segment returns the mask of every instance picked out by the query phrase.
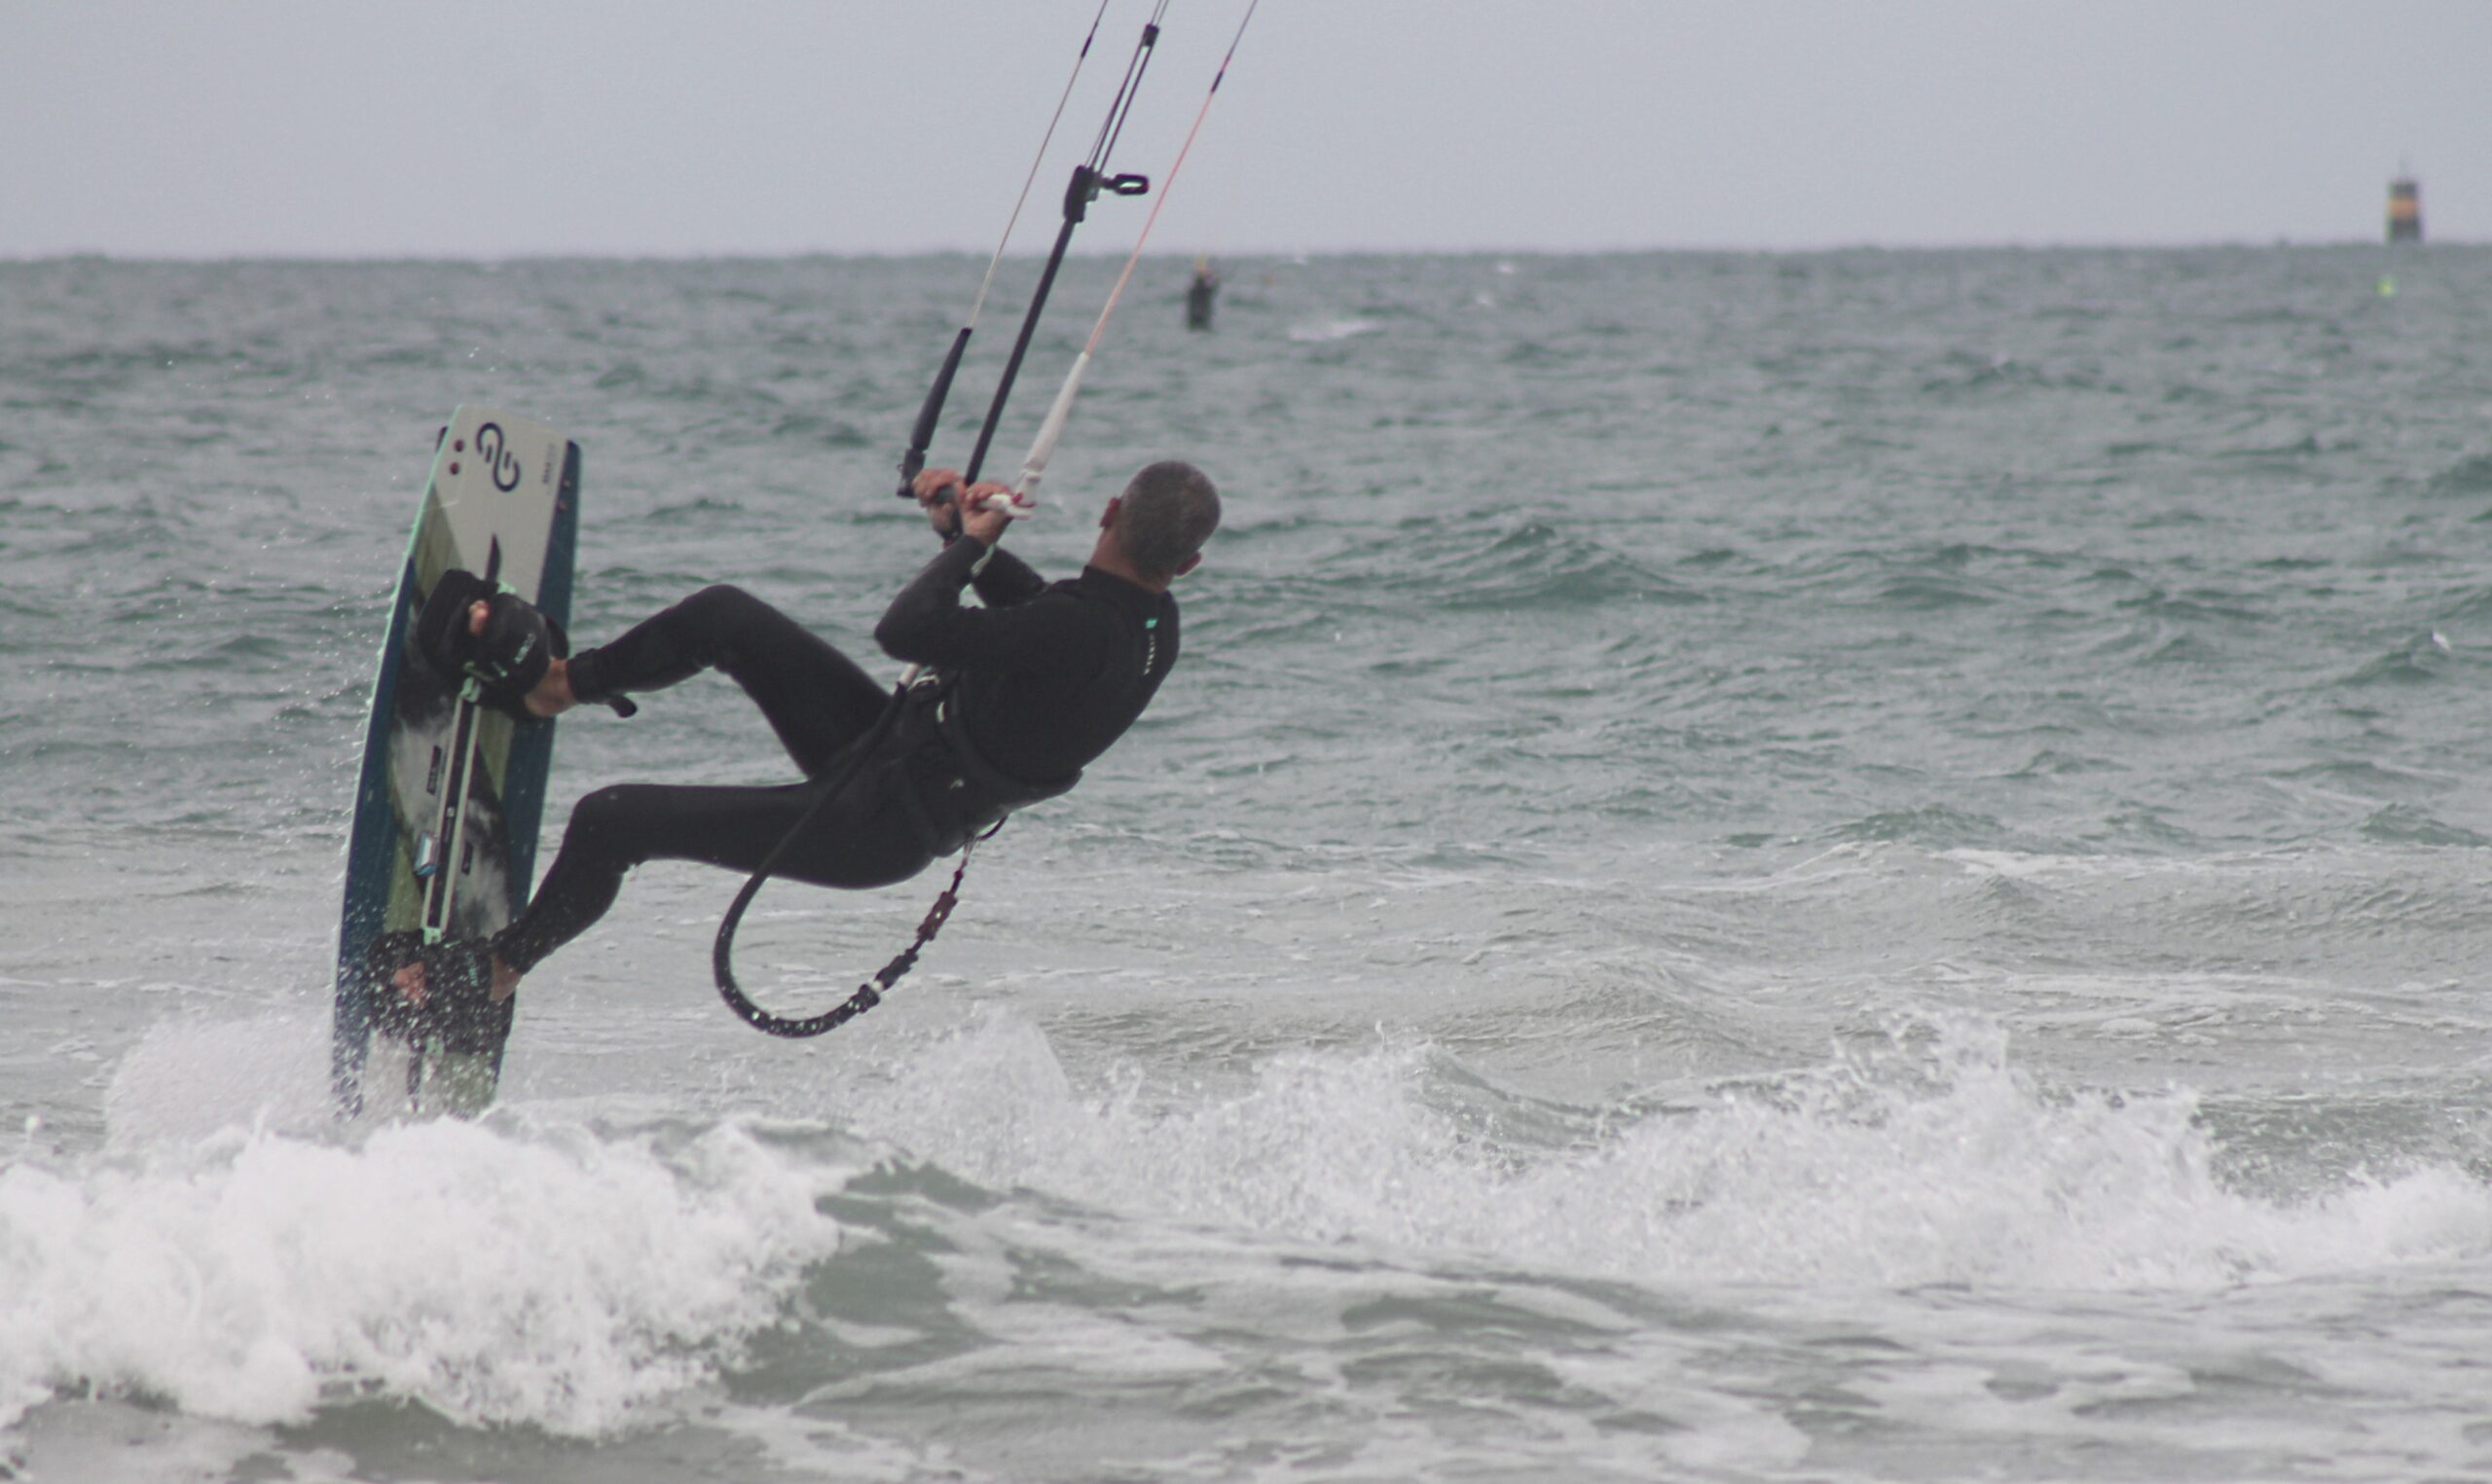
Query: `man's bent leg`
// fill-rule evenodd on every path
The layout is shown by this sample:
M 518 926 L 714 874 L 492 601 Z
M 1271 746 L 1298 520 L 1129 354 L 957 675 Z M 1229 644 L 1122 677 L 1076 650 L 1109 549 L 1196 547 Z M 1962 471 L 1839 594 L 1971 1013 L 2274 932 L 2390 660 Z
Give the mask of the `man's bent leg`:
M 492 940 L 495 957 L 516 974 L 524 974 L 603 917 L 614 902 L 625 875 L 635 865 L 657 859 L 694 860 L 750 874 L 805 815 L 819 796 L 815 787 L 802 783 L 771 787 L 616 784 L 585 796 L 576 806 L 558 853 L 526 912 Z M 911 814 L 871 763 L 812 823 L 782 859 L 777 875 L 814 885 L 858 888 L 887 885 L 916 874 L 932 857 Z
M 808 776 L 820 776 L 837 749 L 863 734 L 877 717 L 890 692 L 842 653 L 768 604 L 742 590 L 723 585 L 709 588 L 640 624 L 609 644 L 582 650 L 568 662 L 570 687 L 583 701 L 672 686 L 706 669 L 715 669 L 736 681 L 758 706 L 788 754 Z

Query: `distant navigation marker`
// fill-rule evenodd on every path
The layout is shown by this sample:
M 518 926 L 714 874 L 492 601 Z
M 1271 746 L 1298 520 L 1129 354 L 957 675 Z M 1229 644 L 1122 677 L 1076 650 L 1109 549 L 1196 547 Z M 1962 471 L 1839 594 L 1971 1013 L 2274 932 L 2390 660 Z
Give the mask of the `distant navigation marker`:
M 2423 239 L 2423 233 L 2418 181 L 2408 174 L 2401 173 L 2390 183 L 2387 221 L 2387 239 L 2391 244 L 2407 242 L 2420 243 Z
M 1200 255 L 1196 259 L 1187 300 L 1187 325 L 1191 330 L 1209 330 L 1212 325 L 1215 301 L 1219 286 L 1219 275 L 1210 264 L 1207 255 Z

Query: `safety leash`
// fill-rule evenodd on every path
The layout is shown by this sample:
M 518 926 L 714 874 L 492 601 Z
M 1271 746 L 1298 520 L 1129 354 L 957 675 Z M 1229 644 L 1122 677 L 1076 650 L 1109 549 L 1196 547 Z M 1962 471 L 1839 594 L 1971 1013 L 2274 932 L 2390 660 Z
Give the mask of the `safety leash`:
M 716 950 L 720 991 L 730 1008 L 749 1025 L 768 1034 L 789 1038 L 807 1038 L 827 1032 L 881 1003 L 883 995 L 913 968 L 922 950 L 934 939 L 954 910 L 974 846 L 994 833 L 994 828 L 963 845 L 961 858 L 948 884 L 918 925 L 912 942 L 836 1007 L 806 1019 L 781 1017 L 757 1005 L 741 992 L 725 965 L 726 943 L 723 935 Z M 739 917 L 751 892 L 738 898 L 734 915 Z M 757 872 L 751 886 L 767 878 Z

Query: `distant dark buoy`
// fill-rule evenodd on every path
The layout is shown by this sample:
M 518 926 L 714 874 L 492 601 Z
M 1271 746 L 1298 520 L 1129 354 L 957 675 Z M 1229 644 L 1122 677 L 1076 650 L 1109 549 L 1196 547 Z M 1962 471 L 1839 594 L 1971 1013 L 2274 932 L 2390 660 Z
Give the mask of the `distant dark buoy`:
M 1198 258 L 1187 297 L 1187 325 L 1191 330 L 1208 330 L 1212 327 L 1214 305 L 1219 285 L 1219 276 L 1206 258 Z
M 2387 240 L 2391 243 L 2419 243 L 2424 239 L 2419 196 L 2419 184 L 2412 176 L 2400 175 L 2390 183 L 2387 223 Z

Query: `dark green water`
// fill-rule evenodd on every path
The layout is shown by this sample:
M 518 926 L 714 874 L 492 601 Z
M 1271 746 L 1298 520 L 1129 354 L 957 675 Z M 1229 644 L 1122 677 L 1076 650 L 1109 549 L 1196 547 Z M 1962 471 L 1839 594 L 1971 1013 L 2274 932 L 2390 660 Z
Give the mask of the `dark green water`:
M 2492 1470 L 2477 1355 L 2492 1280 L 2491 796 L 2492 251 L 2441 248 L 1329 259 L 1228 263 L 1217 331 L 1183 329 L 1184 262 L 1152 264 L 1102 350 L 1021 551 L 1069 572 L 1105 494 L 1147 458 L 1191 456 L 1224 485 L 1229 521 L 1183 598 L 1188 657 L 1148 719 L 1068 800 L 1029 813 L 979 855 L 961 913 L 901 995 L 823 1045 L 765 1043 L 709 998 L 708 935 L 737 883 L 686 865 L 641 871 L 609 921 L 529 981 L 498 1114 L 340 1140 L 319 1116 L 335 900 L 372 649 L 435 428 L 456 403 L 487 402 L 565 427 L 587 452 L 577 634 L 593 640 L 708 581 L 738 581 L 855 648 L 928 547 L 889 470 L 979 265 L 963 258 L 689 263 L 0 265 L 0 1467 L 32 1478 L 815 1479 L 2408 1478 Z M 780 754 L 729 685 L 699 680 L 625 721 L 564 722 L 551 817 L 608 781 L 775 781 Z M 854 897 L 774 887 L 751 920 L 750 979 L 792 1009 L 889 957 L 938 883 Z M 1015 463 L 1113 270 L 1076 263 L 998 459 Z M 998 302 L 957 401 L 980 406 L 1017 305 Z

